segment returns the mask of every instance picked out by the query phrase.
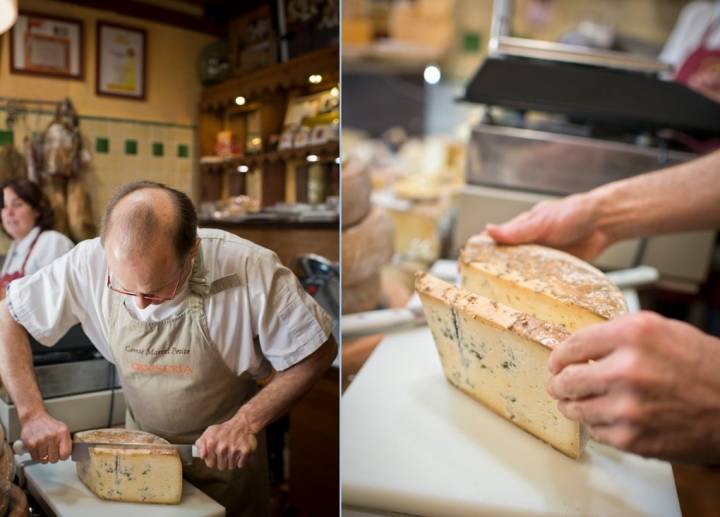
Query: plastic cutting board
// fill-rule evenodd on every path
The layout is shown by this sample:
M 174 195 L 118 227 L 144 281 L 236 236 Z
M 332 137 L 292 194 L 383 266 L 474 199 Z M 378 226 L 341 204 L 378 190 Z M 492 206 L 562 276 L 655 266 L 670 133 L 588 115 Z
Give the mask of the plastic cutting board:
M 343 506 L 418 515 L 462 516 L 467 515 L 623 515 L 681 516 L 671 467 L 667 462 L 644 459 L 591 441 L 580 461 L 573 460 L 508 422 L 450 385 L 444 377 L 429 328 L 425 327 L 391 335 L 380 344 L 351 383 L 342 400 L 342 460 Z
M 145 517 L 221 517 L 226 514 L 223 507 L 187 481 L 183 481 L 183 496 L 180 504 L 176 505 L 130 503 L 103 500 L 94 495 L 77 477 L 74 462 L 69 460 L 52 464 L 28 464 L 23 468 L 28 491 L 41 500 L 59 517 L 91 516 L 114 517 L 140 516 Z M 15 458 L 19 465 L 25 460 L 29 460 L 29 454 Z

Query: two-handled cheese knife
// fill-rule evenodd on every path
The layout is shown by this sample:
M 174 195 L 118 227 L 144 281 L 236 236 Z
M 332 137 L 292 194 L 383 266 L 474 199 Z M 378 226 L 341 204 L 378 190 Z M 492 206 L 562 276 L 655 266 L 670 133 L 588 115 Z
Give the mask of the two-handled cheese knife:
M 197 447 L 193 444 L 139 444 L 135 443 L 131 444 L 98 442 L 78 442 L 72 441 L 72 448 L 71 459 L 76 462 L 87 461 L 90 459 L 90 449 L 94 447 L 102 447 L 116 449 L 131 450 L 131 449 L 173 450 L 177 451 L 183 464 L 191 464 L 194 458 L 200 457 Z M 13 445 L 13 452 L 18 455 L 27 453 L 28 451 L 21 440 L 16 440 Z

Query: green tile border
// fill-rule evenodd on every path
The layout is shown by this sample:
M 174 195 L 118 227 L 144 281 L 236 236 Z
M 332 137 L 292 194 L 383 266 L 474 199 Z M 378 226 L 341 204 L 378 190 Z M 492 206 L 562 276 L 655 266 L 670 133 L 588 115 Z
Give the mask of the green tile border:
M 153 142 L 151 148 L 151 152 L 152 156 L 156 157 L 160 157 L 164 156 L 164 144 L 161 142 Z
M 137 155 L 138 153 L 138 144 L 137 140 L 131 139 L 127 139 L 125 140 L 124 149 L 124 154 L 127 155 Z
M 100 154 L 109 154 L 109 138 L 103 137 L 96 137 L 95 151 Z
M 189 146 L 186 144 L 178 144 L 177 149 L 177 157 L 182 158 L 188 158 L 189 156 Z

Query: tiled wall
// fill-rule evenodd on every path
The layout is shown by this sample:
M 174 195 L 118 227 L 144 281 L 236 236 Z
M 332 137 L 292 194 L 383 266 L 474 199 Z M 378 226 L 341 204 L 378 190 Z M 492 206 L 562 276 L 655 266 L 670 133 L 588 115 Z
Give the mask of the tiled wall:
M 99 222 L 105 206 L 116 189 L 122 184 L 141 179 L 161 182 L 185 192 L 195 199 L 196 131 L 192 126 L 98 117 L 80 116 L 80 127 L 85 144 L 92 156 L 91 163 L 84 176 L 86 185 L 91 196 L 95 218 Z M 53 118 L 49 110 L 30 110 L 25 115 L 19 118 L 14 127 L 13 135 L 16 148 L 24 153 L 22 143 L 26 135 L 45 130 Z M 5 110 L 0 110 L 0 130 L 7 131 Z M 0 254 L 5 250 L 4 243 L 0 241 Z

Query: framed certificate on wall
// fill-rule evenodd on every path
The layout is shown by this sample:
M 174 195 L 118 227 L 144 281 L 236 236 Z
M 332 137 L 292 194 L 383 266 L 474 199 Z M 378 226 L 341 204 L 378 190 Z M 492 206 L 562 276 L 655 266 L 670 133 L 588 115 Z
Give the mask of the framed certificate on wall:
M 83 22 L 79 20 L 21 11 L 11 33 L 10 42 L 11 72 L 16 73 L 49 76 L 81 80 L 84 76 L 83 55 Z
M 108 22 L 98 21 L 96 33 L 96 94 L 102 95 L 122 97 L 130 99 L 144 100 L 146 96 L 146 48 L 147 34 L 144 29 L 129 27 Z

